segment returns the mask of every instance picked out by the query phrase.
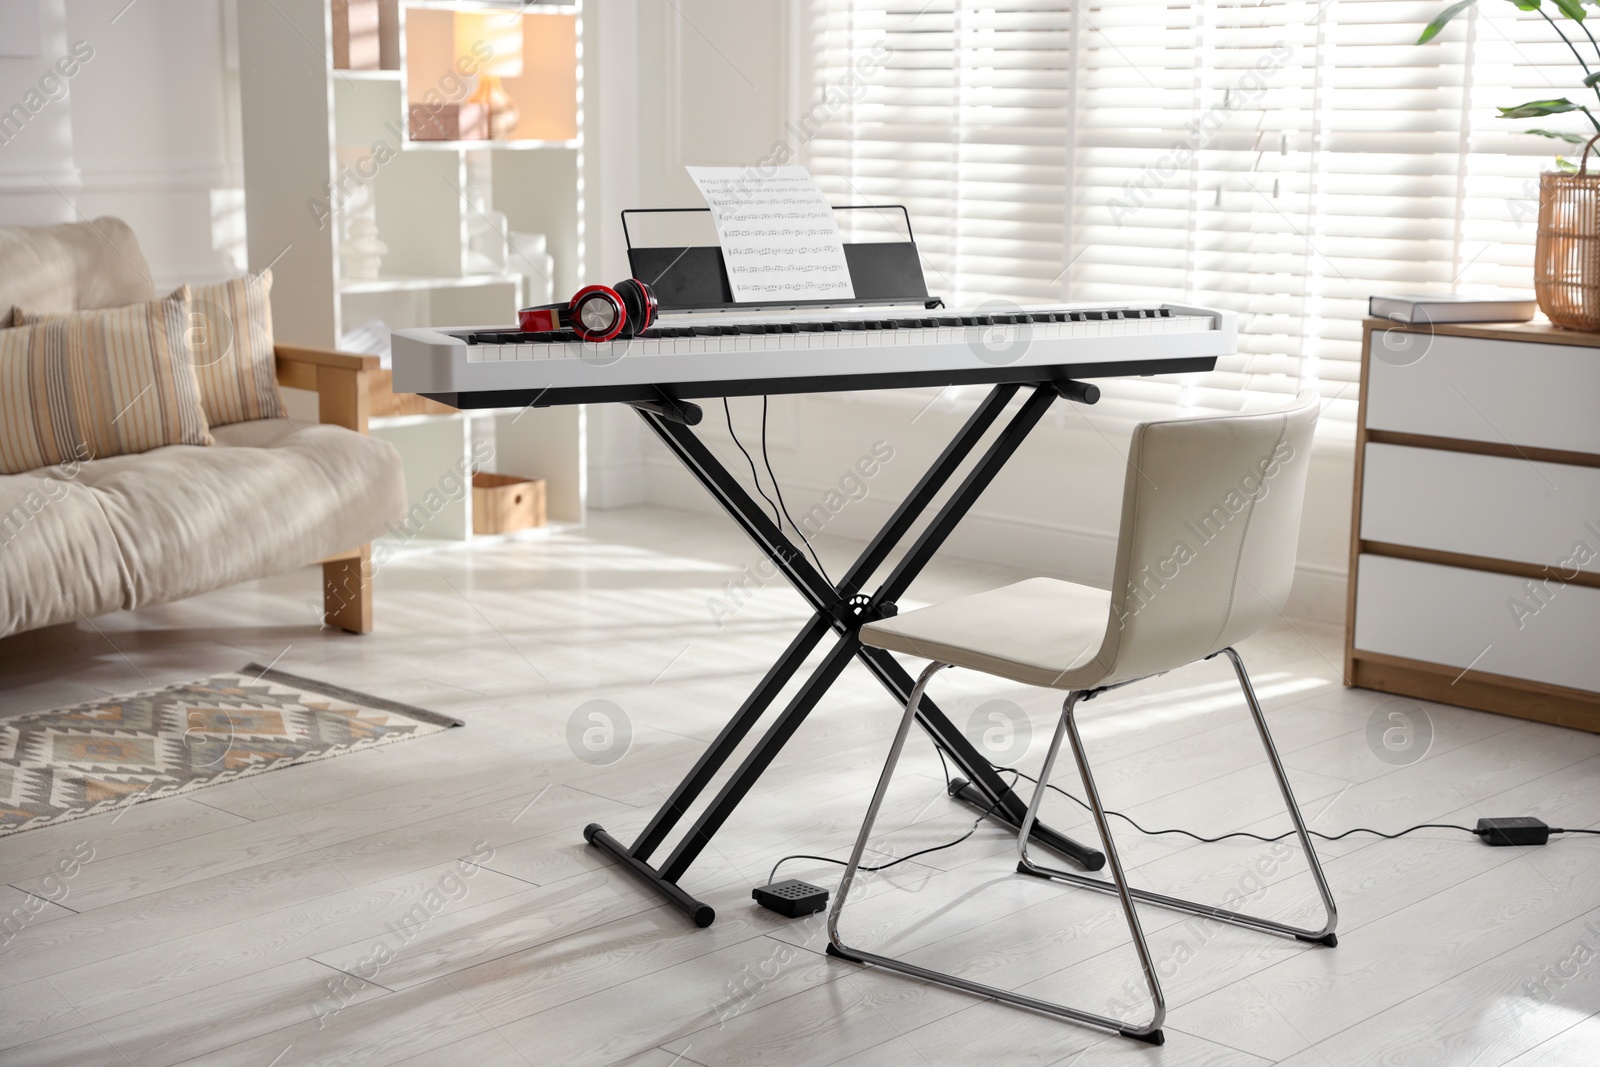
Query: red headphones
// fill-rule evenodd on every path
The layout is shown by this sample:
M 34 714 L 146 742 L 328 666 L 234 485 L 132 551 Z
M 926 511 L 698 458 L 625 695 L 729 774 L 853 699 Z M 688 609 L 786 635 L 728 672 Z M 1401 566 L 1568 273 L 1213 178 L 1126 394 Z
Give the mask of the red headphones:
M 651 288 L 644 282 L 629 277 L 613 286 L 592 285 L 582 288 L 565 304 L 553 304 L 523 309 L 519 313 L 519 327 L 524 332 L 549 332 L 570 328 L 582 341 L 603 342 L 620 337 L 635 337 L 656 321 L 657 300 Z

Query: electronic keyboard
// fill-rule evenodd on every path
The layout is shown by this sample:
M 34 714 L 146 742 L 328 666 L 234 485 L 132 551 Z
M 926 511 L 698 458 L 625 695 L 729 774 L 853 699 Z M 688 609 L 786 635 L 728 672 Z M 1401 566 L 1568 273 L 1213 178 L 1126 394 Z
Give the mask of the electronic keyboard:
M 607 402 L 637 402 L 731 396 L 1011 382 L 1038 382 L 1106 376 L 1204 371 L 1236 349 L 1237 323 L 1232 312 L 1165 304 L 1118 307 L 1092 306 L 954 310 L 914 305 L 770 308 L 667 312 L 638 337 L 595 343 L 580 340 L 569 331 L 525 333 L 513 328 L 418 329 L 395 331 L 392 342 L 394 391 L 421 394 L 460 409 Z

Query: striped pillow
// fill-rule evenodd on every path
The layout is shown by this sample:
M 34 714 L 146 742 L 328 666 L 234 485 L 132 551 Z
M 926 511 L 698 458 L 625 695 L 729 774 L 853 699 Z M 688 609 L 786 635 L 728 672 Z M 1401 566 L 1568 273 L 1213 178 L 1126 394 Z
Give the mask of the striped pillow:
M 224 282 L 190 287 L 188 337 L 198 385 L 209 426 L 218 426 L 259 419 L 288 417 L 276 383 L 276 365 L 269 298 L 272 279 L 270 270 Z M 19 307 L 15 311 L 15 323 L 23 325 L 61 317 L 61 313 L 33 313 Z
M 185 287 L 165 299 L 113 309 L 76 312 L 0 332 L 0 473 L 11 474 L 80 459 L 136 453 L 171 444 L 210 445 L 212 441 L 189 358 L 187 335 L 189 290 Z
M 269 270 L 220 283 L 193 287 L 190 308 L 195 367 L 207 419 L 212 427 L 259 419 L 289 417 L 278 390 L 270 304 L 271 274 Z

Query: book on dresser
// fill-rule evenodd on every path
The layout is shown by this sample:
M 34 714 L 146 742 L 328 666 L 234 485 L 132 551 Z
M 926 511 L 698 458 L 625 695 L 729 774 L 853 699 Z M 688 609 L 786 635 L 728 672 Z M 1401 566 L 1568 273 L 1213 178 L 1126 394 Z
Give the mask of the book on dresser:
M 1536 300 L 1531 296 L 1509 293 L 1484 296 L 1443 294 L 1427 295 L 1376 295 L 1369 297 L 1369 313 L 1372 317 L 1410 324 L 1525 322 L 1533 319 L 1537 310 Z
M 1367 688 L 1600 732 L 1600 463 L 1600 335 L 1565 330 L 1542 323 L 1514 325 L 1460 324 L 1401 325 L 1369 318 L 1364 329 L 1346 638 L 1346 681 Z

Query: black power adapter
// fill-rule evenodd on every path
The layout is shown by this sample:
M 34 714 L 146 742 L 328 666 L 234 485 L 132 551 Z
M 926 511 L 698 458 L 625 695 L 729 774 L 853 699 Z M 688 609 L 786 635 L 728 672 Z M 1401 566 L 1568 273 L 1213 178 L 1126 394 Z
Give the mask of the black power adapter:
M 828 905 L 828 890 L 794 879 L 758 887 L 752 891 L 752 897 L 762 906 L 790 918 L 797 918 L 823 910 Z
M 1554 830 L 1537 817 L 1511 817 L 1507 818 L 1479 818 L 1475 832 L 1489 845 L 1495 846 L 1546 845 L 1552 832 L 1562 834 L 1563 830 Z

